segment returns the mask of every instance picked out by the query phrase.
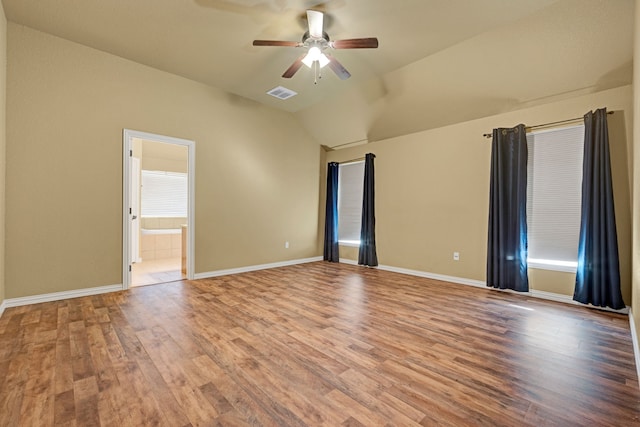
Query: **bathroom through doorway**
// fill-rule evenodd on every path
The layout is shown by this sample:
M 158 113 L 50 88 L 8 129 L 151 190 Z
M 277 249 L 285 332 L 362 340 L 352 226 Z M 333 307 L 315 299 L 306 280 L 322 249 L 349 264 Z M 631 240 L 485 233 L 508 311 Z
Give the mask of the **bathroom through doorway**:
M 123 237 L 123 288 L 170 282 L 193 277 L 193 168 L 194 142 L 170 137 L 125 130 L 124 142 L 125 148 L 125 204 Z

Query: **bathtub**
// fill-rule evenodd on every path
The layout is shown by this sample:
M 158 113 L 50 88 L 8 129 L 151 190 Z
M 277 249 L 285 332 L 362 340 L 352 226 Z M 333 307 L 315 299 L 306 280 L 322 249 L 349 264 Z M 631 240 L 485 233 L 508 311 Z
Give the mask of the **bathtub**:
M 149 229 L 141 228 L 141 256 L 143 261 L 158 259 L 175 258 L 180 258 L 182 255 L 182 229 Z

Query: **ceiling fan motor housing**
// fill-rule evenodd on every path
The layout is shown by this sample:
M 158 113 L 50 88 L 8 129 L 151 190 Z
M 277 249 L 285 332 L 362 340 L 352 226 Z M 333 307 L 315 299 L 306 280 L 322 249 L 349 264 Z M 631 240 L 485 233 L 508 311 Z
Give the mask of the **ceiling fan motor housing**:
M 322 50 L 329 47 L 330 37 L 325 31 L 322 38 L 317 38 L 311 37 L 309 31 L 306 31 L 302 37 L 302 42 L 305 47 L 311 47 L 315 46 L 320 48 Z

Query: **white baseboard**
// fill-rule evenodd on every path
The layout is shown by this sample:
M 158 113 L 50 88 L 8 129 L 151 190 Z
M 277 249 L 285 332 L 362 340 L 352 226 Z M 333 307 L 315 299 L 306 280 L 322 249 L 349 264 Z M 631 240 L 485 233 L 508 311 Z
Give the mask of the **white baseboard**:
M 449 282 L 471 286 L 478 287 L 486 288 L 486 284 L 481 281 L 470 279 L 444 275 L 433 273 L 396 267 L 384 265 L 380 265 L 377 267 L 381 270 L 416 276 L 420 277 Z
M 636 369 L 639 382 L 640 386 L 640 347 L 636 328 L 632 309 L 630 309 L 629 312 L 630 331 L 631 333 L 634 353 Z
M 377 269 L 393 272 L 442 281 L 470 286 L 511 293 L 547 300 L 560 302 L 590 308 L 613 312 L 623 314 L 629 314 L 629 307 L 617 310 L 606 307 L 601 307 L 583 304 L 573 300 L 572 296 L 536 290 L 531 290 L 528 292 L 515 292 L 517 291 L 499 289 L 491 287 L 487 287 L 485 282 L 471 279 L 445 275 L 416 270 L 384 265 L 379 265 Z M 357 261 L 341 258 L 339 262 L 347 264 L 358 265 Z
M 121 284 L 111 285 L 23 297 L 6 299 L 0 304 L 0 317 L 6 308 L 60 300 L 120 291 L 123 289 Z M 517 292 L 506 290 L 506 291 L 537 298 L 603 310 L 629 315 L 633 330 L 634 348 L 636 355 L 636 363 L 640 373 L 640 355 L 631 312 L 629 307 L 619 310 L 582 304 L 573 300 L 571 296 L 535 290 L 527 292 Z M 203 279 L 228 275 L 314 262 L 323 260 L 323 256 L 314 257 L 229 269 L 194 274 L 194 279 Z M 464 278 L 384 265 L 378 265 L 378 269 L 388 271 L 459 284 L 493 290 L 505 291 L 485 286 L 485 282 L 472 279 Z M 340 262 L 345 264 L 358 265 L 357 261 L 344 258 L 340 258 Z
M 380 265 L 376 267 L 381 270 L 404 274 L 420 277 L 466 285 L 485 288 L 486 287 L 485 283 L 480 281 L 469 279 L 452 276 L 443 275 L 434 273 L 391 266 L 385 265 Z M 355 265 L 358 265 L 357 261 L 340 257 L 340 263 Z
M 113 292 L 120 291 L 122 290 L 122 284 L 115 284 L 117 285 L 112 285 L 81 289 L 66 291 L 30 296 L 5 299 L 2 304 L 2 310 L 0 313 L 6 308 L 41 303 L 67 299 Z
M 588 308 L 628 315 L 631 308 L 628 306 L 621 309 L 614 309 L 607 307 L 596 306 L 589 304 L 584 304 L 574 300 L 572 296 L 536 290 L 530 290 L 527 294 L 532 297 L 560 302 Z
M 220 270 L 195 274 L 193 279 L 203 279 L 228 275 L 244 273 L 254 271 L 288 266 L 313 262 L 322 261 L 323 257 L 318 257 L 306 258 L 302 259 L 292 260 L 273 263 L 250 266 L 230 269 Z
M 528 292 L 524 293 L 525 294 L 537 298 L 559 302 L 576 305 L 585 305 L 573 300 L 572 296 L 561 294 L 554 293 L 545 291 L 535 290 L 532 289 Z
M 112 292 L 123 291 L 122 284 L 88 288 L 23 297 L 5 299 L 0 305 L 0 317 L 6 308 L 61 300 Z M 195 279 L 207 278 L 253 271 L 319 261 L 321 261 L 323 257 L 314 257 L 312 258 L 300 259 L 274 263 L 217 271 L 205 273 L 199 273 L 195 275 Z

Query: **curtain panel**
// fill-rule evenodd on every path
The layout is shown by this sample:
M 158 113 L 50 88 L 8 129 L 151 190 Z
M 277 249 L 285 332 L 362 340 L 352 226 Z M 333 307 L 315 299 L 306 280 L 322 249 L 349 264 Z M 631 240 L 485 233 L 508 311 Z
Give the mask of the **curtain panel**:
M 323 259 L 332 262 L 339 262 L 338 227 L 338 184 L 339 164 L 336 162 L 330 162 L 328 165 L 327 174 L 326 197 L 325 225 L 324 244 L 324 252 Z
M 487 259 L 487 286 L 502 289 L 510 289 L 522 292 L 528 292 L 527 257 L 527 234 L 526 211 L 527 189 L 527 147 L 525 126 L 521 124 L 514 128 L 499 128 L 493 130 L 490 181 L 490 196 Z
M 375 203 L 374 154 L 368 153 L 365 157 L 364 182 L 360 242 L 358 261 L 358 265 L 373 266 L 377 266 L 378 262 L 376 250 L 375 227 Z
M 587 113 L 584 117 L 585 130 L 580 234 L 578 252 L 578 265 L 573 299 L 584 304 L 620 309 L 625 307 L 620 288 L 619 258 L 610 160 L 607 115 L 606 108 Z

